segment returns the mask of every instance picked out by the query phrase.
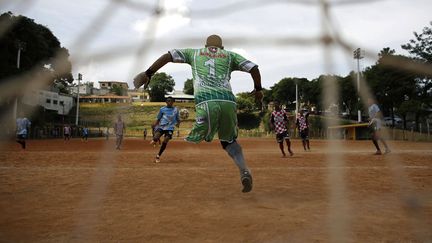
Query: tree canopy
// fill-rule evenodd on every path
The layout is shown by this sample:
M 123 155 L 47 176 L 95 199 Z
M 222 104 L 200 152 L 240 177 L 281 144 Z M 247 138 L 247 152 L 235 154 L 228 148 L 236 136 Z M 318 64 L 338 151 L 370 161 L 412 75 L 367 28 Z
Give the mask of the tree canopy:
M 159 72 L 161 73 L 157 73 L 152 77 L 149 85 L 149 89 L 150 101 L 154 102 L 158 102 L 165 101 L 165 94 L 167 94 L 167 92 L 172 92 L 174 88 L 175 84 L 175 83 L 172 77 L 163 72 Z
M 43 71 L 49 70 L 51 73 L 52 82 L 71 83 L 73 80 L 71 72 L 71 64 L 69 60 L 69 53 L 67 49 L 60 46 L 60 42 L 54 35 L 48 27 L 35 23 L 34 20 L 21 15 L 16 16 L 9 12 L 0 15 L 0 28 L 6 32 L 0 37 L 0 50 L 2 54 L 0 57 L 0 82 L 8 78 L 25 72 L 37 68 Z M 20 61 L 19 70 L 17 67 L 18 51 L 20 48 Z M 52 60 L 56 57 L 56 61 Z
M 187 79 L 184 84 L 183 92 L 186 94 L 193 95 L 194 93 L 193 79 Z

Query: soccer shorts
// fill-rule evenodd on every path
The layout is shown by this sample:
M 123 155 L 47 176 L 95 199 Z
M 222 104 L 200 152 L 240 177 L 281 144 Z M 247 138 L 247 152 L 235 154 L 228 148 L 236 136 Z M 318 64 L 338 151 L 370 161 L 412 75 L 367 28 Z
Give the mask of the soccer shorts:
M 159 128 L 160 129 L 157 129 L 155 133 L 154 138 L 159 139 L 163 134 L 164 136 L 165 137 L 169 139 L 172 139 L 173 131 L 174 130 L 163 130 Z
M 300 136 L 302 139 L 303 140 L 308 140 L 309 138 L 309 129 L 307 128 L 303 130 L 300 130 Z
M 27 135 L 25 134 L 19 134 L 15 137 L 17 137 L 17 139 L 26 139 L 27 137 Z
M 290 137 L 288 133 L 288 131 L 284 131 L 286 132 L 278 133 L 276 135 L 276 140 L 278 143 L 282 143 L 285 140 L 290 139 Z
M 229 142 L 234 141 L 238 135 L 237 120 L 236 107 L 236 103 L 228 101 L 207 101 L 201 103 L 196 106 L 196 120 L 190 133 L 185 139 L 186 141 L 198 143 L 204 140 L 208 142 L 212 141 L 217 132 L 219 140 Z

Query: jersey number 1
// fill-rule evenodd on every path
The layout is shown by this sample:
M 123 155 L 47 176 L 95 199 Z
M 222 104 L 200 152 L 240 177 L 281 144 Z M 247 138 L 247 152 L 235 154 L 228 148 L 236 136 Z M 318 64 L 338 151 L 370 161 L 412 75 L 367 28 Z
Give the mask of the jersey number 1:
M 207 76 L 211 77 L 215 77 L 215 61 L 214 59 L 210 59 L 208 60 L 204 63 L 205 65 L 205 66 L 209 67 L 209 75 Z

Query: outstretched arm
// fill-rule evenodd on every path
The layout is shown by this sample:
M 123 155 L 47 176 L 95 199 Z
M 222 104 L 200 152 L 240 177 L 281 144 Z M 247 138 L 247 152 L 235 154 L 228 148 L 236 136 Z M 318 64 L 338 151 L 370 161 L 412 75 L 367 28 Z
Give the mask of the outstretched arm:
M 155 73 L 161 68 L 169 62 L 173 61 L 171 54 L 167 53 L 165 53 L 160 57 L 144 72 L 139 73 L 134 79 L 134 84 L 135 88 L 139 88 L 140 87 L 144 84 L 144 90 L 148 85 L 153 74 Z
M 254 90 L 251 92 L 254 94 L 255 98 L 255 100 L 261 102 L 263 97 L 261 82 L 261 77 L 260 72 L 258 68 L 258 66 L 256 66 L 252 68 L 250 72 L 252 78 L 254 82 Z

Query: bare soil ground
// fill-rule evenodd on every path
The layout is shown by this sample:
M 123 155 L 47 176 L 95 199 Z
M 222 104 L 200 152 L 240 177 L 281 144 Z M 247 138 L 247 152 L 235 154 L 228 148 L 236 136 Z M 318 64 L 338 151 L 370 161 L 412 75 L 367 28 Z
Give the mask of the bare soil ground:
M 243 138 L 239 139 L 254 177 L 254 190 L 249 193 L 242 193 L 238 170 L 217 141 L 210 143 L 190 144 L 178 139 L 171 141 L 159 164 L 152 163 L 157 150 L 142 139 L 126 139 L 121 150 L 114 150 L 114 140 L 92 139 L 86 142 L 76 139 L 65 142 L 61 140 L 28 140 L 28 149 L 22 151 L 15 142 L 4 142 L 0 144 L 0 242 L 432 242 L 432 143 L 391 142 L 392 154 L 375 156 L 371 141 L 343 141 L 336 152 L 331 152 L 327 149 L 328 141 L 311 140 L 312 152 L 303 152 L 300 140 L 293 140 L 294 156 L 283 158 L 274 139 Z

